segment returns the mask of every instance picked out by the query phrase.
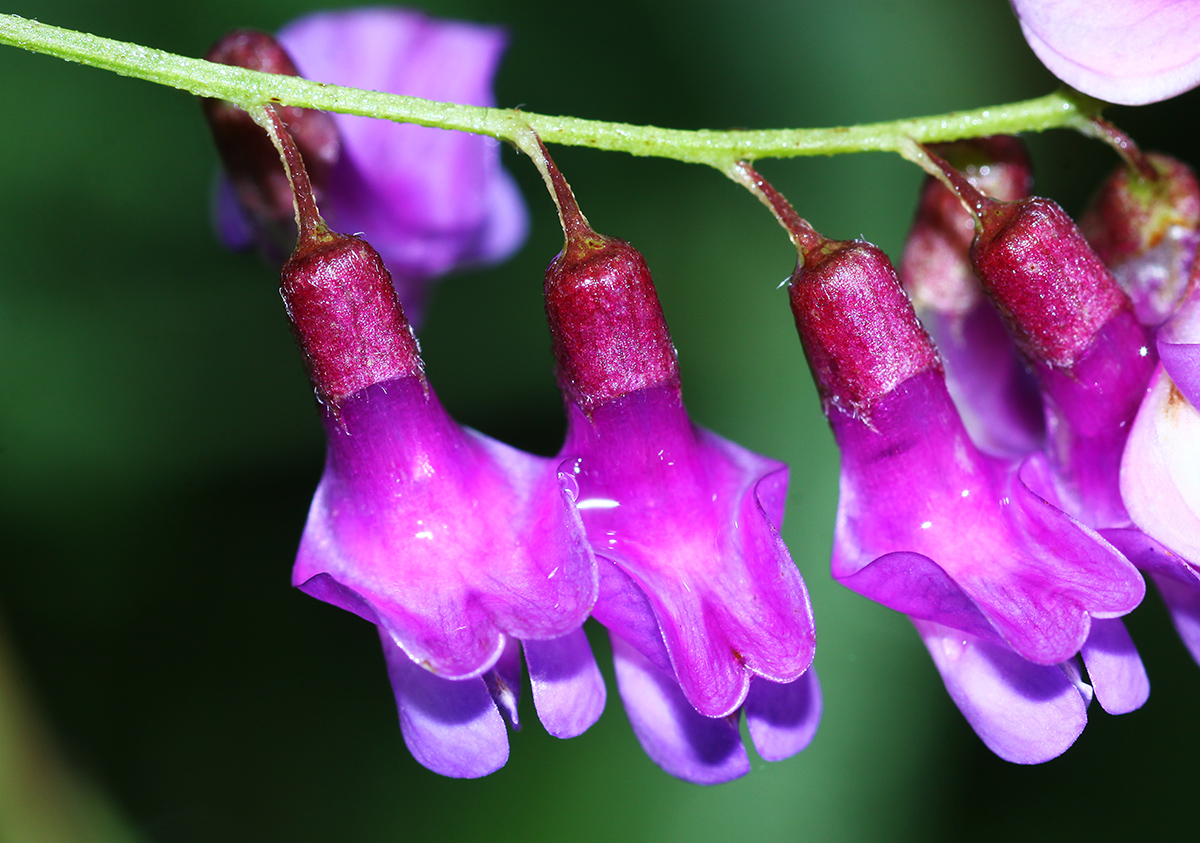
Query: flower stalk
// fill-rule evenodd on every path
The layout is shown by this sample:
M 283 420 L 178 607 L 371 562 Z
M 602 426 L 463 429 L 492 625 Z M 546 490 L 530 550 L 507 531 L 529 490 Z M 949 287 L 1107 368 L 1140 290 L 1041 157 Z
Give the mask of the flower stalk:
M 726 172 L 735 161 L 878 151 L 904 153 L 913 142 L 934 143 L 986 135 L 1068 128 L 1093 135 L 1092 119 L 1107 104 L 1065 87 L 1037 99 L 925 117 L 830 128 L 718 131 L 704 130 L 691 131 L 539 114 L 517 110 L 461 105 L 326 84 L 315 81 L 208 62 L 138 45 L 57 27 L 12 15 L 0 15 L 0 43 L 184 90 L 198 96 L 223 99 L 248 110 L 270 103 L 385 119 L 484 135 L 518 144 L 532 130 L 546 143 L 581 146 L 711 165 Z

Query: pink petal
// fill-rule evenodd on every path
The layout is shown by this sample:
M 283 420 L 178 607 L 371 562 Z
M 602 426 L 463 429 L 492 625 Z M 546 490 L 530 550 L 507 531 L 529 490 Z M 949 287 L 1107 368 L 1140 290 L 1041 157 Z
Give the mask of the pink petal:
M 1159 367 L 1134 422 L 1122 460 L 1120 478 L 1121 493 L 1134 523 L 1150 536 L 1193 564 L 1200 564 L 1200 414 L 1175 386 L 1163 368 Z
M 1176 0 L 1011 0 L 1026 39 L 1035 53 L 1054 74 L 1073 87 L 1092 96 L 1115 103 L 1137 105 L 1166 99 L 1200 85 L 1200 3 Z

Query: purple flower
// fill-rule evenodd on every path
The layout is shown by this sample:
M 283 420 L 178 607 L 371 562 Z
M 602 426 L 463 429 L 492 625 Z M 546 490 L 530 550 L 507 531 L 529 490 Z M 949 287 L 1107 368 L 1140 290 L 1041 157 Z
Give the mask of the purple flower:
M 631 724 L 646 753 L 669 773 L 696 783 L 713 784 L 745 774 L 750 765 L 737 728 L 739 712 L 744 707 L 752 740 L 763 757 L 773 761 L 797 753 L 811 741 L 821 712 L 820 692 L 811 666 L 814 644 L 812 613 L 805 586 L 779 535 L 787 483 L 787 468 L 691 424 L 683 404 L 676 356 L 646 264 L 640 254 L 625 242 L 601 236 L 588 227 L 560 175 L 553 171 L 567 237 L 565 248 L 546 271 L 546 305 L 568 416 L 568 432 L 560 458 L 576 464 L 577 504 L 601 570 L 600 596 L 592 613 L 611 632 L 618 685 Z
M 391 274 L 409 318 L 419 323 L 432 280 L 463 266 L 503 261 L 523 243 L 528 223 L 524 203 L 511 176 L 501 167 L 498 143 L 485 137 L 338 114 L 331 116 L 340 142 L 326 176 L 316 180 L 322 209 L 334 229 L 359 232 L 376 246 Z M 481 106 L 495 105 L 490 84 L 506 40 L 502 31 L 494 27 L 430 18 L 416 11 L 382 7 L 313 14 L 296 20 L 279 32 L 279 41 L 303 76 L 328 83 Z M 224 187 L 218 189 L 219 230 L 231 245 L 249 245 L 246 236 L 252 229 Z
M 1143 156 L 1134 148 L 1134 154 L 1140 156 L 1147 172 L 1141 174 L 1128 165 L 1119 166 L 1103 184 L 1080 220 L 1080 230 L 1122 288 L 1130 297 L 1139 321 L 1148 326 L 1159 326 L 1175 310 L 1185 289 L 1200 240 L 1200 187 L 1191 168 L 1178 160 L 1156 153 Z
M 1055 490 L 1054 499 L 1066 512 L 1093 528 L 1125 527 L 1130 523 L 1120 495 L 1117 475 L 1128 431 L 1157 358 L 1150 332 L 1138 322 L 1130 300 L 1070 219 L 1055 202 L 1038 197 L 1003 203 L 982 195 L 956 171 L 940 161 L 960 198 L 972 209 L 980 230 L 969 251 L 972 263 L 986 293 L 998 308 L 1015 342 L 1037 380 L 1045 413 L 1047 437 L 1045 448 Z
M 1027 41 L 1044 64 L 1064 82 L 1089 95 L 1115 103 L 1137 105 L 1166 99 L 1200 85 L 1200 5 L 1192 0 L 1010 0 Z
M 915 219 L 905 247 L 900 277 L 921 321 L 937 345 L 944 366 L 947 388 L 973 441 L 984 451 L 998 456 L 1019 457 L 1039 449 L 1045 436 L 1042 409 L 1037 389 L 993 305 L 984 294 L 967 256 L 975 231 L 974 221 L 955 194 L 932 177 L 926 179 Z M 970 183 L 991 195 L 1011 201 L 1028 195 L 1032 180 L 1031 165 L 1023 144 L 1011 136 L 992 137 L 937 146 L 937 150 L 963 170 Z
M 535 706 L 548 731 L 563 738 L 579 734 L 595 721 L 604 706 L 605 688 L 580 627 L 597 597 L 597 569 L 575 506 L 571 465 L 523 453 L 456 424 L 443 409 L 426 380 L 416 344 L 382 261 L 364 240 L 334 234 L 307 219 L 296 251 L 283 268 L 281 288 L 288 314 L 322 405 L 328 444 L 327 463 L 311 507 L 293 573 L 293 583 L 311 595 L 364 617 L 379 627 L 406 744 L 420 763 L 446 776 L 473 777 L 488 774 L 506 762 L 508 747 L 504 720 L 517 725 L 521 640 L 531 676 Z
M 1073 657 L 1081 652 L 1104 708 L 1117 712 L 1139 707 L 1149 686 L 1122 625 L 1112 619 L 1131 611 L 1141 600 L 1145 584 L 1123 555 L 1046 500 L 1045 464 L 1035 456 L 1019 465 L 983 455 L 971 442 L 945 388 L 938 356 L 905 296 L 887 257 L 870 243 L 827 241 L 797 218 L 791 228 L 804 257 L 789 286 L 795 321 L 843 459 L 832 567 L 833 576 L 848 587 L 912 618 L 957 705 L 989 748 L 1008 761 L 1035 764 L 1063 753 L 1083 728 L 1092 691 L 1081 682 Z

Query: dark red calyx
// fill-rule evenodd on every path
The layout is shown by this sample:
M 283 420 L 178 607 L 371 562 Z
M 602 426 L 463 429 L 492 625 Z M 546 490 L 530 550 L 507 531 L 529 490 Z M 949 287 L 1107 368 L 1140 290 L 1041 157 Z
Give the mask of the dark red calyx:
M 1160 153 L 1148 153 L 1142 157 L 1155 174 L 1152 179 L 1127 166 L 1119 166 L 1101 186 L 1080 221 L 1079 226 L 1089 243 L 1106 265 L 1112 267 L 1144 254 L 1159 244 L 1172 227 L 1179 226 L 1195 231 L 1200 227 L 1200 186 L 1192 169 L 1185 163 Z
M 869 419 L 871 405 L 911 377 L 941 366 L 936 350 L 920 324 L 887 256 L 872 244 L 861 241 L 827 241 L 820 251 L 805 255 L 804 264 L 797 269 L 789 284 L 789 295 L 796 326 L 828 415 L 833 406 L 850 415 Z
M 221 100 L 202 99 L 202 106 L 225 170 L 241 203 L 258 226 L 289 248 L 294 234 L 291 189 L 277 153 L 268 136 L 243 109 Z M 331 170 L 340 152 L 340 139 L 332 117 L 320 111 L 285 106 L 276 108 L 306 162 L 318 203 L 322 200 Z M 213 62 L 276 74 L 298 76 L 298 70 L 282 46 L 269 34 L 248 30 L 239 30 L 226 35 L 210 48 L 204 58 Z
M 391 277 L 377 252 L 361 238 L 328 232 L 324 226 L 304 237 L 282 268 L 280 288 L 292 329 L 303 355 L 314 386 L 322 400 L 335 408 L 340 400 L 376 383 L 402 377 L 423 377 L 423 365 L 416 340 L 395 293 Z
M 914 222 L 905 246 L 900 275 L 905 288 L 918 307 L 946 314 L 966 314 L 983 296 L 966 256 L 976 232 L 975 221 L 956 194 L 930 175 L 925 181 Z M 1024 144 L 1016 137 L 1000 135 L 977 139 L 936 145 L 931 148 L 966 177 L 968 183 L 982 193 L 1003 201 L 1015 200 L 1027 196 L 1032 186 L 1032 167 Z
M 665 384 L 680 388 L 677 357 L 648 268 L 642 255 L 625 241 L 601 236 L 590 229 L 569 236 L 565 249 L 550 263 L 545 276 L 545 303 L 561 387 L 587 415 L 599 406 L 636 390 Z
M 1070 367 L 1087 348 L 1098 331 L 1119 309 L 1132 307 L 1129 300 L 1068 215 L 1052 200 L 1037 197 L 1010 203 L 996 203 L 981 214 L 981 230 L 971 248 L 971 261 L 986 291 L 1003 316 L 1016 343 L 1030 359 L 1057 367 Z

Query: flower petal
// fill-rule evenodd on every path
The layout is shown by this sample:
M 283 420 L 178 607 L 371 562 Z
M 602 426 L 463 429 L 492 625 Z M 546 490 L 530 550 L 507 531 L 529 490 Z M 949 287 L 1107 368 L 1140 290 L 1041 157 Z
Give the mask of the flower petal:
M 1123 499 L 1135 524 L 1152 537 L 1193 564 L 1200 564 L 1200 413 L 1174 385 L 1161 366 L 1153 378 L 1131 430 L 1121 464 L 1120 487 Z
M 1200 405 L 1200 280 L 1200 263 L 1198 263 L 1190 289 L 1176 311 L 1160 330 L 1157 336 L 1157 346 L 1163 365 L 1178 388 L 1194 407 Z
M 406 745 L 416 760 L 429 769 L 442 775 L 461 778 L 476 778 L 493 773 L 506 763 L 508 756 L 508 740 L 505 726 L 483 679 L 450 680 L 442 679 L 417 665 L 381 630 L 381 637 L 389 675 L 398 707 L 401 731 Z
M 1080 652 L 1099 703 L 1109 714 L 1125 714 L 1140 708 L 1148 699 L 1150 686 L 1146 671 L 1132 639 L 1120 619 L 1093 619 L 1089 636 Z
M 642 590 L 652 608 L 684 694 L 702 714 L 714 717 L 730 714 L 744 702 L 752 674 L 783 683 L 798 677 L 811 663 L 814 640 L 811 610 L 805 586 L 758 494 L 764 481 L 767 500 L 778 516 L 783 466 L 691 425 L 675 388 L 657 387 L 637 390 L 600 406 L 587 418 L 575 404 L 570 404 L 570 430 L 563 456 L 581 456 L 579 509 L 598 557 L 612 561 Z M 594 614 L 600 619 L 613 619 L 601 600 Z
M 244 251 L 255 245 L 256 235 L 254 227 L 243 208 L 229 179 L 223 172 L 218 172 L 213 182 L 211 206 L 213 228 L 223 246 L 232 251 Z
M 533 697 L 540 721 L 551 735 L 561 738 L 575 737 L 583 733 L 599 719 L 606 703 L 606 688 L 585 634 L 581 628 L 558 638 L 546 640 L 525 640 L 523 644 Z
M 748 730 L 757 751 L 765 761 L 779 761 L 790 757 L 806 748 L 814 738 L 820 721 L 823 705 L 821 692 L 815 669 L 811 666 L 801 677 L 789 683 L 777 683 L 759 678 L 752 680 L 744 708 Z
M 735 719 L 728 717 L 709 718 L 699 714 L 685 698 L 677 682 L 656 668 L 636 650 L 616 635 L 611 635 L 618 688 L 633 730 L 646 754 L 665 771 L 679 778 L 698 784 L 717 784 L 737 778 L 750 771 L 749 760 Z
M 1116 617 L 1134 609 L 1144 595 L 1144 582 L 1134 567 L 1100 537 L 1035 493 L 1028 484 L 1040 462 L 1031 458 L 1020 468 L 980 455 L 969 440 L 937 372 L 927 372 L 908 379 L 872 406 L 872 426 L 839 412 L 830 416 L 843 456 L 832 571 L 835 578 L 843 582 L 883 555 L 898 551 L 918 553 L 933 561 L 972 602 L 1008 645 L 1030 661 L 1052 666 L 1075 655 L 1088 634 L 1089 616 Z M 916 616 L 965 605 L 929 566 L 900 558 L 886 565 L 911 568 L 904 576 L 917 578 L 933 602 L 889 589 L 885 576 L 868 573 L 873 597 L 911 610 Z M 962 618 L 956 622 L 983 636 L 983 629 Z M 925 611 L 903 601 L 921 600 Z
M 873 601 L 910 616 L 959 630 L 998 645 L 1003 645 L 1003 641 L 976 604 L 939 565 L 922 554 L 901 551 L 885 554 L 851 575 L 837 578 L 840 583 Z
M 1033 664 L 1007 649 L 988 644 L 964 633 L 924 621 L 913 620 L 953 700 L 977 734 L 995 754 L 1007 761 L 1025 764 L 1041 763 L 1062 754 L 1082 732 L 1086 724 L 1086 700 L 1062 666 Z
M 1189 584 L 1175 578 L 1154 573 L 1152 576 L 1170 613 L 1173 623 L 1181 639 L 1196 662 L 1200 664 L 1200 583 L 1193 582 Z
M 594 604 L 597 587 L 596 566 L 567 486 L 554 461 L 526 454 L 456 425 L 419 378 L 404 378 L 377 384 L 340 402 L 340 417 L 325 416 L 330 455 L 310 512 L 292 578 L 300 588 L 376 620 L 411 657 L 449 680 L 482 675 L 499 659 L 506 637 L 546 639 L 577 630 Z
M 1176 0 L 1011 0 L 1023 32 L 1033 51 L 1056 76 L 1084 93 L 1114 103 L 1134 105 L 1163 100 L 1195 87 L 1200 81 L 1200 5 Z
M 526 209 L 511 177 L 500 167 L 498 143 L 488 138 L 347 115 L 334 115 L 344 147 L 331 181 L 326 213 L 331 225 L 340 230 L 362 232 L 380 252 L 393 276 L 411 320 L 423 289 L 421 282 L 466 263 L 498 261 L 506 257 L 523 242 L 528 224 Z M 390 8 L 371 8 L 309 15 L 291 23 L 278 34 L 303 76 L 324 82 L 472 105 L 494 106 L 490 84 L 507 38 L 499 28 L 430 18 L 416 11 Z

